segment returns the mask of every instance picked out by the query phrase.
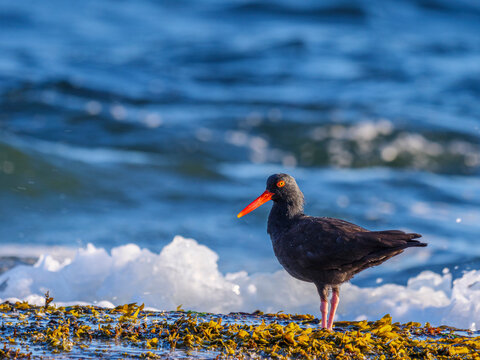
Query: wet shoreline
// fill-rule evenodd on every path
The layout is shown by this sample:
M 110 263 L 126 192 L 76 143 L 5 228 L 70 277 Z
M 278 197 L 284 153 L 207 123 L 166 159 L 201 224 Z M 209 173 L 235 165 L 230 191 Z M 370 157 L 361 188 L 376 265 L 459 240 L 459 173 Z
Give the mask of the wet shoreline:
M 145 310 L 143 305 L 127 304 L 110 309 L 91 306 L 58 307 L 47 305 L 42 307 L 32 306 L 25 302 L 9 303 L 0 303 L 0 312 L 3 322 L 0 328 L 0 337 L 5 344 L 0 356 L 24 358 L 84 358 L 151 358 L 166 358 L 170 359 L 191 358 L 202 359 L 235 358 L 255 359 L 282 358 L 329 357 L 355 359 L 399 356 L 405 358 L 450 358 L 477 359 L 480 348 L 480 332 L 456 329 L 448 326 L 435 327 L 414 322 L 404 324 L 394 323 L 388 314 L 376 321 L 336 322 L 333 333 L 319 328 L 318 319 L 311 315 L 287 314 L 282 313 L 266 314 L 259 311 L 252 313 L 232 313 L 224 315 L 187 311 L 180 308 L 176 311 L 158 312 Z

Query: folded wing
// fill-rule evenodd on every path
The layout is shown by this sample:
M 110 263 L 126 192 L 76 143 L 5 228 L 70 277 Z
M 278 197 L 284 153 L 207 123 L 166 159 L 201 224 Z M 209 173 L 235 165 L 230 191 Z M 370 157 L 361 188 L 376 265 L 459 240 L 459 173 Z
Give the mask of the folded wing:
M 416 240 L 422 235 L 414 233 L 406 233 L 400 230 L 370 231 L 351 223 L 337 219 L 306 217 L 298 222 L 292 232 L 296 234 L 291 240 L 290 255 L 298 260 L 300 266 L 311 271 L 321 271 L 336 270 L 355 274 L 369 267 L 375 266 L 400 253 L 406 248 L 414 246 L 426 246 L 426 244 Z

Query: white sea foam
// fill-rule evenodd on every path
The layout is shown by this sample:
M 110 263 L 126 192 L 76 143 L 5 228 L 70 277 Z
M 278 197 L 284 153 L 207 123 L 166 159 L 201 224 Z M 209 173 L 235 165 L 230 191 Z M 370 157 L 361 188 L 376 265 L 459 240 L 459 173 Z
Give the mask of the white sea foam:
M 218 255 L 207 247 L 199 244 L 194 240 L 178 236 L 158 254 L 131 244 L 114 248 L 110 253 L 92 245 L 77 250 L 74 256 L 61 259 L 47 254 L 41 255 L 35 266 L 17 266 L 0 276 L 1 300 L 26 300 L 33 304 L 43 305 L 43 295 L 47 290 L 54 296 L 56 305 L 75 304 L 95 304 L 107 307 L 130 302 L 144 303 L 148 308 L 171 310 L 182 304 L 184 308 L 200 311 L 227 313 L 231 311 L 253 311 L 257 309 L 269 312 L 313 313 L 318 316 L 319 298 L 313 285 L 295 280 L 285 272 L 248 274 L 244 272 L 222 274 L 217 267 Z M 363 288 L 347 283 L 342 286 L 338 320 L 377 319 L 389 312 L 396 321 L 410 321 L 429 322 L 436 325 L 444 324 L 466 328 L 480 322 L 480 270 L 472 270 L 453 282 L 448 270 L 441 274 L 426 271 L 409 280 L 407 286 L 384 284 L 370 288 Z

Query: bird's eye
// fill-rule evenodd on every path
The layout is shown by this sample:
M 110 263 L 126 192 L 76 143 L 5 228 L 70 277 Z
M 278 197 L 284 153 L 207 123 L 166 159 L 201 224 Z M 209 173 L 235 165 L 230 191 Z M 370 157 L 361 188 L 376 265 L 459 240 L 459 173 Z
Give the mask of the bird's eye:
M 276 184 L 279 188 L 284 186 L 285 185 L 285 181 L 282 180 L 280 181 Z

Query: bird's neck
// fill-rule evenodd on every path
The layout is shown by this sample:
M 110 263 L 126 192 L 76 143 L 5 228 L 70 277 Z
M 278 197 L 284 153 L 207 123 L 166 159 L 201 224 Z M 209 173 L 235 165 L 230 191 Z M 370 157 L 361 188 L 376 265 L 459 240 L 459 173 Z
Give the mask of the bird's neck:
M 283 201 L 275 202 L 270 212 L 268 223 L 267 231 L 271 236 L 272 238 L 276 238 L 289 229 L 294 222 L 294 220 L 303 214 L 304 203 L 303 196 L 298 198 L 287 201 Z

